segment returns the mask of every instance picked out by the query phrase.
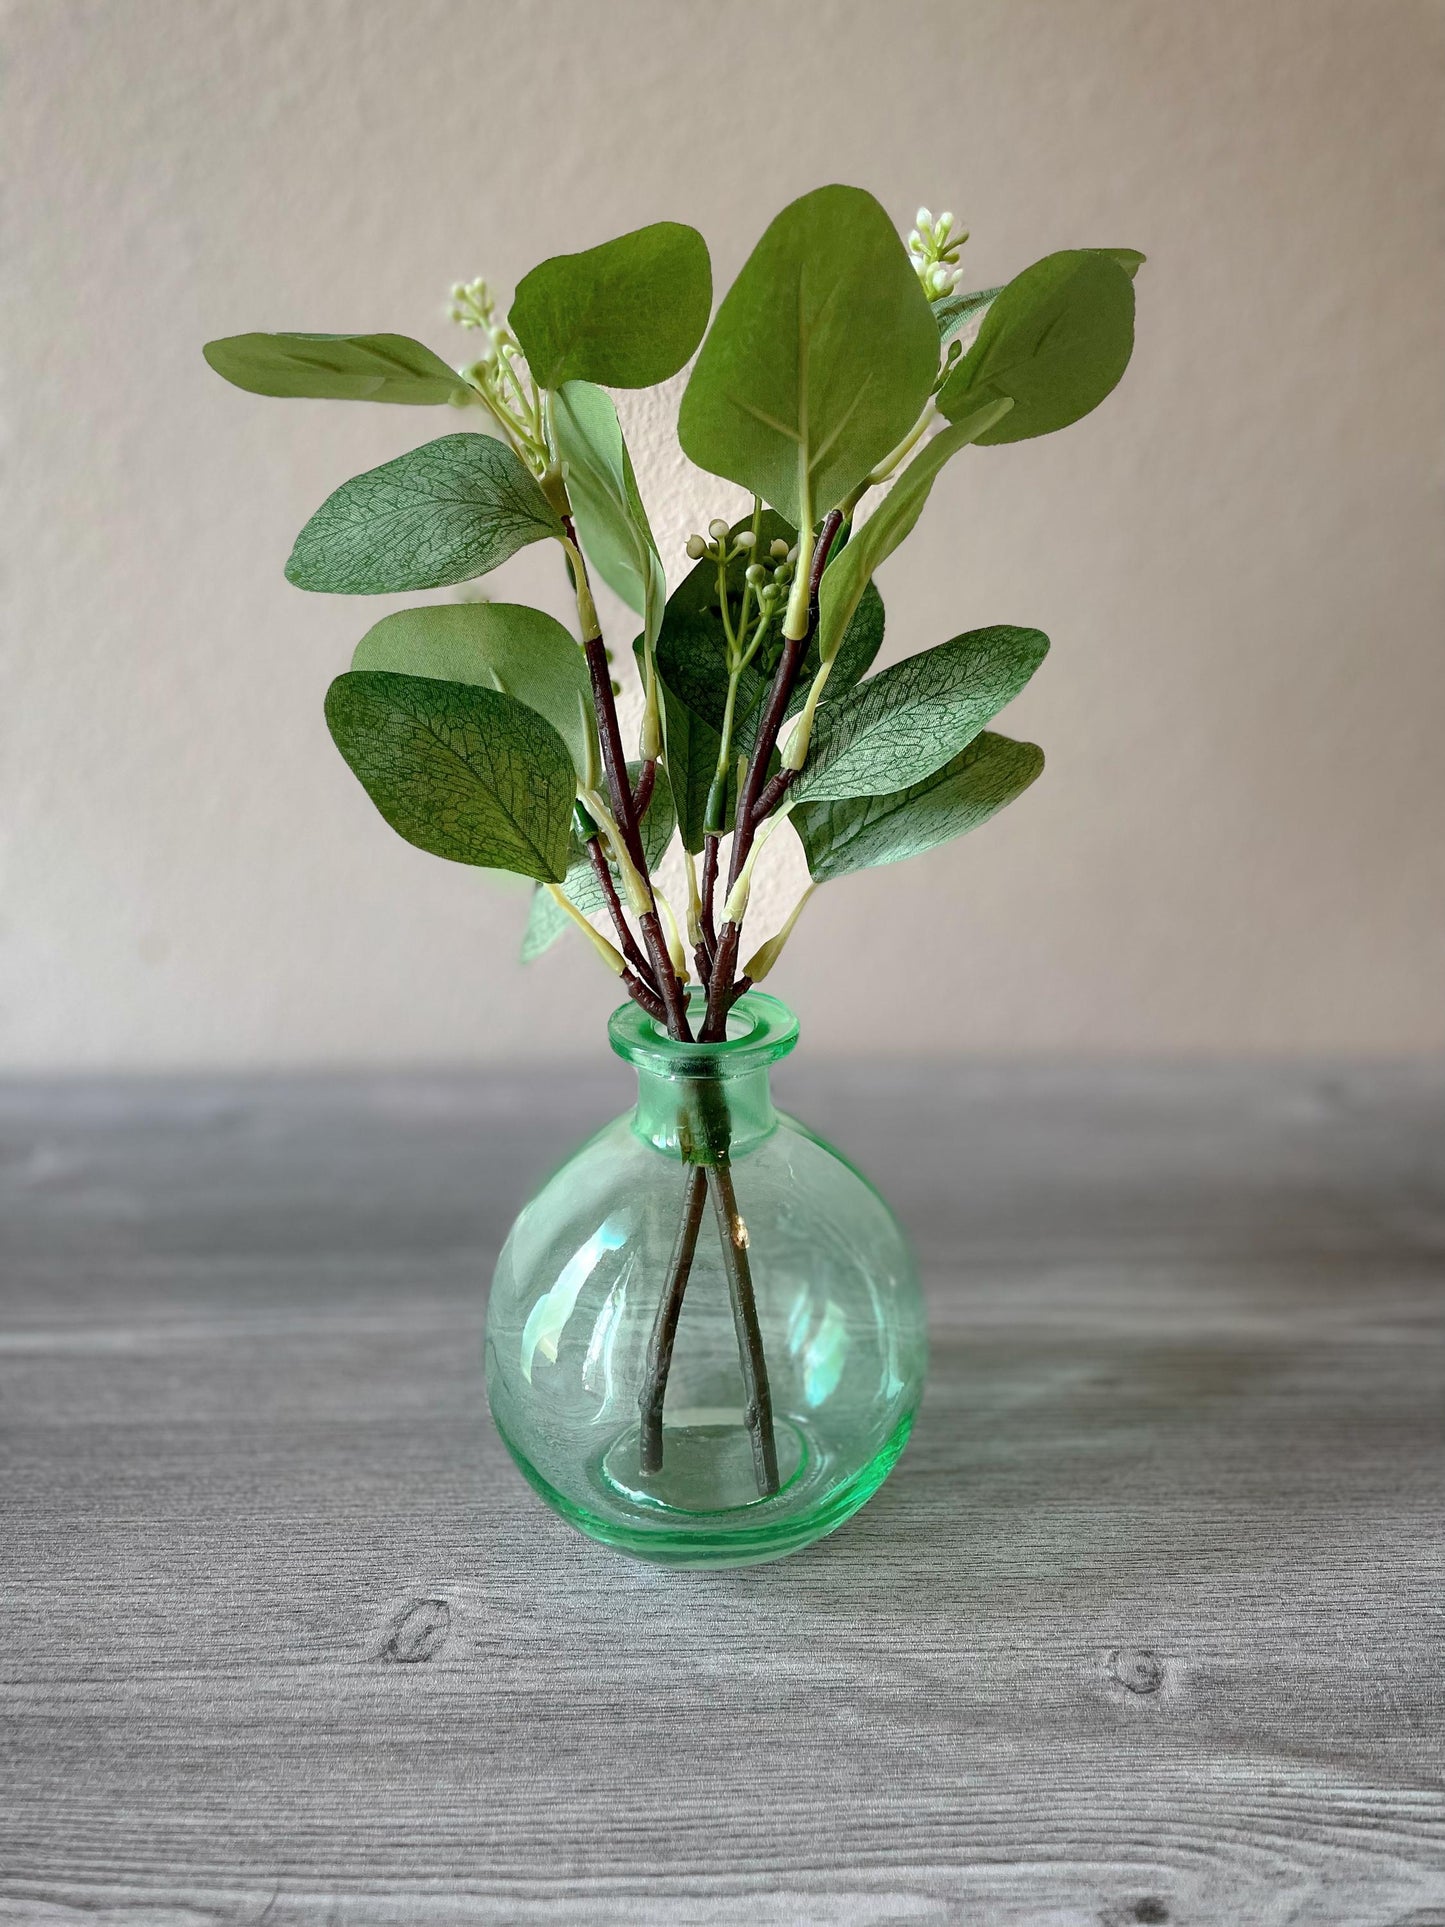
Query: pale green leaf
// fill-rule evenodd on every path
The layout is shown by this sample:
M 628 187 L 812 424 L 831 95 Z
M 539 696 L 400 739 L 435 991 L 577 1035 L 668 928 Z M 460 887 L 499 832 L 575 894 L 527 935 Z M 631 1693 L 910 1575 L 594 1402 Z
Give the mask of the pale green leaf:
M 693 227 L 663 221 L 583 252 L 551 258 L 529 272 L 519 285 L 508 317 L 538 385 L 553 390 L 574 379 L 624 388 L 648 387 L 667 379 L 684 365 L 701 341 L 711 306 L 711 268 L 705 240 Z
M 976 339 L 941 388 L 937 405 L 954 422 L 1001 397 L 1013 399 L 1013 410 L 979 438 L 981 446 L 1020 440 L 1066 427 L 1096 407 L 1118 383 L 1130 358 L 1133 340 L 1134 292 L 1128 271 L 1105 250 L 1071 250 L 1047 256 L 1011 281 L 989 305 Z
M 560 520 L 517 455 L 500 441 L 481 434 L 455 434 L 436 440 L 346 482 L 329 497 L 299 534 L 286 570 L 287 578 L 301 588 L 324 592 L 364 594 L 403 592 L 455 584 L 487 573 L 527 544 L 562 533 Z
M 565 740 L 579 773 L 586 769 L 592 689 L 583 652 L 569 632 L 549 614 L 521 604 L 474 602 L 421 606 L 384 617 L 364 635 L 353 654 L 351 669 L 383 671 L 477 685 L 510 695 L 545 717 Z
M 957 755 L 922 780 L 894 793 L 797 804 L 790 818 L 802 842 L 814 882 L 828 881 L 857 870 L 898 862 L 934 848 L 981 825 L 1025 790 L 1043 769 L 1043 754 L 1036 746 L 984 731 Z
M 509 870 L 538 879 L 558 881 L 566 874 L 575 777 L 567 747 L 551 723 L 512 697 L 467 683 L 372 671 L 350 672 L 335 679 L 327 693 L 326 718 L 334 741 L 385 820 L 408 841 L 432 854 L 470 865 Z
M 912 427 L 932 388 L 938 365 L 938 334 L 929 305 L 895 228 L 878 202 L 863 190 L 829 185 L 792 202 L 770 225 L 718 309 L 683 397 L 677 426 L 684 451 L 700 467 L 744 485 L 800 527 L 834 508 Z
M 976 441 L 1009 412 L 1011 404 L 1006 400 L 995 400 L 942 430 L 910 459 L 871 515 L 855 528 L 845 548 L 824 572 L 819 593 L 818 652 L 825 661 L 847 636 L 875 570 L 912 532 L 941 467 L 960 449 Z
M 961 752 L 995 714 L 1019 693 L 1047 652 L 1048 639 L 1038 630 L 1001 626 L 971 632 L 887 668 L 849 693 L 841 702 L 826 703 L 819 709 L 807 761 L 791 793 L 798 802 L 848 799 L 891 793 L 921 781 Z
M 639 493 L 614 404 L 602 390 L 586 382 L 572 381 L 557 390 L 552 403 L 553 428 L 583 553 L 605 582 L 642 618 L 649 640 L 656 640 L 666 600 L 665 574 Z
M 410 338 L 389 333 L 361 335 L 286 332 L 245 334 L 211 341 L 202 349 L 207 363 L 227 381 L 248 392 L 274 397 L 340 399 L 429 406 L 467 400 L 472 392 L 457 373 L 429 349 Z

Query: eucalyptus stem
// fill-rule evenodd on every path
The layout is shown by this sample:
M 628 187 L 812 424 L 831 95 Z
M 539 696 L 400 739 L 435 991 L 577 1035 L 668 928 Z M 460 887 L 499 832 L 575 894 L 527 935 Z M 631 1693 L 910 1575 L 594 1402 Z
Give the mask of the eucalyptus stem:
M 780 1489 L 771 1393 L 748 1255 L 749 1242 L 746 1224 L 741 1215 L 729 1163 L 724 1160 L 705 1169 L 723 1251 L 743 1372 L 746 1398 L 744 1422 L 751 1438 L 759 1495 L 766 1499 Z
M 706 1174 L 703 1166 L 689 1167 L 678 1231 L 668 1274 L 659 1300 L 647 1356 L 644 1383 L 639 1402 L 641 1417 L 639 1452 L 641 1468 L 646 1473 L 659 1473 L 663 1464 L 663 1408 L 674 1343 L 684 1295 L 696 1249 L 706 1196 Z

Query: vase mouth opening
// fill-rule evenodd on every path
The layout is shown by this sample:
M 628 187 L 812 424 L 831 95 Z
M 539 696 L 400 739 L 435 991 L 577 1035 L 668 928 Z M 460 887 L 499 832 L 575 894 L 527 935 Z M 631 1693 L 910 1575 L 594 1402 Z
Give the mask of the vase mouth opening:
M 673 1039 L 663 1025 L 631 1001 L 617 1008 L 609 1021 L 609 1039 L 615 1052 L 638 1069 L 670 1076 L 703 1076 L 732 1077 L 760 1070 L 788 1055 L 798 1040 L 799 1019 L 780 999 L 762 991 L 749 991 L 739 998 L 728 1014 L 726 1039 L 713 1043 L 683 1042 Z M 695 1032 L 700 1028 L 707 1008 L 705 992 L 693 987 L 688 998 L 689 1020 Z

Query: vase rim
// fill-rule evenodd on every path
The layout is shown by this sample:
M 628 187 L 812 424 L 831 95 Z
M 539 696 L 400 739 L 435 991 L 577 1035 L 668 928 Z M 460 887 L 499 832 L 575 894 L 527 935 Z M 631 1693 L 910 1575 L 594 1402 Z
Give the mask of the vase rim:
M 682 1042 L 669 1036 L 663 1026 L 630 1000 L 614 1011 L 609 1022 L 609 1040 L 614 1052 L 637 1068 L 673 1077 L 684 1075 L 740 1075 L 762 1069 L 786 1056 L 796 1046 L 800 1022 L 785 1002 L 768 993 L 750 989 L 733 1005 L 728 1018 L 728 1036 L 719 1042 Z M 706 995 L 696 987 L 689 994 L 689 1017 L 698 1028 L 705 1013 Z

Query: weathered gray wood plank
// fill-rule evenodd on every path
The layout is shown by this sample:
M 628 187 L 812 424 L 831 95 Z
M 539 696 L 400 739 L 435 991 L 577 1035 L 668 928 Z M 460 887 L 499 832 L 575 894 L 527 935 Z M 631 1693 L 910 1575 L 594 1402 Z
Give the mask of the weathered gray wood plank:
M 947 1923 L 1348 1923 L 1350 1927 L 1445 1927 L 1445 1074 L 1442 1070 L 789 1070 L 782 1095 L 852 1150 L 895 1200 L 918 1244 L 930 1290 L 935 1362 L 923 1418 L 898 1474 L 849 1528 L 797 1560 L 736 1575 L 665 1574 L 624 1563 L 570 1533 L 523 1490 L 486 1422 L 478 1372 L 485 1278 L 511 1212 L 576 1133 L 623 1102 L 623 1076 L 13 1085 L 0 1089 L 0 1922 L 182 1927 L 195 1923 Z

